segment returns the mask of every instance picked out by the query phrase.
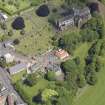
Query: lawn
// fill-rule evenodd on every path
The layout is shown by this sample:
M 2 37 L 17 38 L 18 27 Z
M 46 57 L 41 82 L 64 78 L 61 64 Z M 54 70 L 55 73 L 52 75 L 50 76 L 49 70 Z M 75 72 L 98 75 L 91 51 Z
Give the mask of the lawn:
M 25 69 L 24 71 L 21 72 L 16 74 L 11 77 L 12 81 L 12 83 L 15 83 L 21 79 L 22 79 L 22 78 L 26 73 Z
M 81 63 L 81 65 L 85 65 L 85 60 L 84 60 L 87 56 L 88 55 L 88 51 L 91 45 L 91 43 L 85 43 L 81 45 L 75 50 L 74 55 L 74 56 L 79 57 L 80 57 Z
M 19 52 L 26 55 L 34 55 L 42 53 L 51 48 L 52 48 L 51 42 L 51 38 L 54 34 L 54 33 L 51 28 L 51 27 L 48 22 L 47 19 L 47 17 L 40 17 L 35 14 L 35 10 L 37 9 L 37 7 L 35 8 L 23 13 L 23 14 L 20 16 L 24 18 L 25 24 L 25 35 L 21 35 L 19 30 L 14 30 L 12 29 L 11 24 L 13 22 L 14 18 L 11 19 L 7 21 L 7 27 L 8 27 L 7 31 L 9 30 L 13 30 L 13 31 L 14 34 L 7 39 L 13 39 L 13 40 L 17 38 L 20 40 L 20 44 L 16 46 L 17 53 L 18 52 Z
M 13 1 L 9 0 L 4 0 L 6 1 L 0 0 L 0 9 L 4 10 L 6 12 L 10 15 L 13 15 L 15 13 L 28 8 L 31 7 L 31 3 L 35 2 L 34 3 L 34 6 L 36 3 L 36 5 L 40 3 L 41 0 L 34 0 L 36 1 L 30 0 L 11 0 Z
M 91 87 L 91 86 L 86 89 L 83 93 L 84 94 L 81 94 L 79 98 L 78 96 L 73 105 L 105 105 L 105 65 L 104 67 L 100 72 L 99 74 L 98 72 L 98 82 L 95 86 Z
M 46 80 L 42 79 L 38 81 L 37 84 L 32 87 L 30 87 L 26 85 L 21 82 L 18 82 L 18 86 L 21 88 L 18 90 L 20 94 L 23 98 L 23 100 L 24 98 L 27 103 L 27 100 L 29 104 L 30 105 L 36 105 L 33 101 L 33 97 L 37 95 L 40 90 L 45 89 L 48 85 L 49 82 Z M 28 100 L 27 99 L 26 101 L 26 97 L 28 97 Z M 23 93 L 25 94 L 22 94 Z
M 86 86 L 84 89 L 80 90 L 80 91 L 77 96 L 75 100 L 73 105 L 105 105 L 105 98 L 104 100 L 105 96 L 105 57 L 99 57 L 101 61 L 102 64 L 104 65 L 102 69 L 98 74 L 97 72 L 98 80 L 98 81 L 96 85 L 94 86 Z M 84 44 L 78 48 L 75 52 L 76 57 L 77 56 L 81 56 L 80 57 L 82 61 L 83 64 L 84 62 L 84 60 L 82 60 L 86 57 L 87 53 L 88 50 L 91 45 L 92 44 L 86 43 Z
M 27 98 L 28 96 L 28 101 L 31 101 L 29 103 L 31 104 L 29 105 L 34 105 L 35 104 L 32 100 L 32 98 L 38 94 L 39 90 L 45 89 L 48 85 L 49 82 L 47 80 L 43 79 L 39 79 L 36 84 L 37 85 L 35 85 L 31 87 L 23 83 L 22 80 L 23 75 L 27 74 L 26 73 L 26 71 L 23 71 L 15 75 L 11 76 L 11 79 L 13 84 L 17 84 L 19 86 L 19 90 L 17 87 L 17 92 L 18 90 L 20 94 L 23 98 L 24 100 L 26 96 Z

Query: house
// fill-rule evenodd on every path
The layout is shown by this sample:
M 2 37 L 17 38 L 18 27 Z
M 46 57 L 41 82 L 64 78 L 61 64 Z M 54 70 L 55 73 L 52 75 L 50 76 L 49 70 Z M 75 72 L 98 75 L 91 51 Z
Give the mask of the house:
M 15 105 L 14 102 L 14 100 L 13 95 L 8 95 L 7 100 L 8 105 Z
M 34 64 L 29 67 L 29 73 L 33 73 L 40 69 L 42 66 L 41 64 L 37 63 Z
M 59 19 L 56 23 L 57 27 L 59 30 L 63 30 L 67 28 L 68 27 L 74 27 L 75 23 L 74 22 L 74 16 L 70 15 L 71 16 L 66 16 L 65 18 Z
M 67 17 L 67 15 L 62 18 L 57 20 L 56 23 L 57 28 L 62 31 L 63 30 L 68 28 L 69 27 L 79 26 L 82 25 L 82 24 L 90 19 L 91 19 L 91 13 L 89 8 L 87 7 L 86 7 L 82 9 L 77 9 L 73 8 L 72 10 L 73 10 L 72 14 L 71 11 L 68 15 Z
M 10 63 L 14 61 L 14 56 L 9 53 L 8 53 L 4 55 L 4 59 L 6 60 L 6 63 Z
M 69 53 L 67 51 L 60 49 L 56 51 L 55 52 L 55 56 L 56 56 L 62 60 L 67 59 L 65 58 L 69 58 Z
M 17 64 L 14 66 L 10 68 L 9 69 L 9 73 L 12 75 L 16 74 L 22 71 L 27 70 L 27 64 L 23 63 L 18 63 L 20 64 Z
M 6 97 L 4 96 L 0 96 L 0 105 L 5 105 L 6 101 Z
M 82 26 L 80 25 L 86 22 L 91 19 L 92 16 L 91 15 L 90 9 L 87 7 L 83 8 L 85 9 L 80 9 L 79 12 L 78 17 L 79 15 L 79 18 L 77 22 L 77 26 Z
M 55 75 L 58 75 L 62 73 L 62 71 L 60 65 L 61 64 L 48 64 L 46 68 L 46 70 L 50 71 L 48 70 L 53 71 L 57 74 Z

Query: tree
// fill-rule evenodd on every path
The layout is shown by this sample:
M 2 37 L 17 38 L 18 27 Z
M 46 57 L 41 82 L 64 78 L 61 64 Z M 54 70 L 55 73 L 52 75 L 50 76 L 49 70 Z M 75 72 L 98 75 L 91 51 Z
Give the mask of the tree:
M 23 18 L 22 17 L 18 17 L 13 21 L 12 25 L 13 29 L 20 30 L 24 29 L 25 27 L 25 23 Z
M 100 53 L 100 51 L 102 48 L 101 49 L 102 44 L 102 40 L 98 40 L 100 41 L 97 41 L 94 43 L 93 44 L 89 50 L 88 53 L 90 56 L 97 55 L 101 54 Z
M 101 38 L 101 40 L 105 34 L 105 29 L 104 28 L 105 27 L 105 24 L 103 18 L 100 15 L 95 15 L 96 16 L 91 19 L 86 23 L 82 26 L 82 29 L 87 29 L 90 30 L 88 32 L 91 31 L 92 32 L 92 30 L 96 33 L 98 33 L 94 35 L 98 35 L 98 38 Z M 86 32 L 85 33 L 86 34 Z M 97 36 L 96 37 L 97 37 Z
M 16 39 L 12 42 L 16 45 L 20 43 L 19 39 Z
M 64 48 L 69 52 L 70 52 L 70 54 L 74 51 L 78 44 L 79 44 L 80 36 L 78 32 L 72 32 L 64 34 L 64 36 L 63 37 L 59 39 L 58 44 L 59 47 Z
M 25 34 L 25 30 L 23 28 L 20 32 L 21 35 L 24 35 Z
M 99 59 L 96 60 L 96 66 L 95 64 L 96 68 L 96 72 L 99 72 L 101 70 L 102 66 L 102 65 Z
M 47 101 L 51 100 L 52 97 L 57 97 L 58 96 L 58 92 L 54 91 L 56 90 L 49 89 L 45 89 L 42 93 L 41 97 L 42 95 L 42 100 L 45 102 L 49 102 Z
M 12 36 L 13 34 L 13 30 L 9 30 L 8 35 L 8 36 Z
M 85 78 L 83 74 L 81 76 L 81 74 L 77 76 L 76 82 L 79 88 L 83 88 L 84 87 L 86 83 Z
M 2 23 L 1 26 L 2 29 L 5 30 L 7 29 L 7 27 L 6 23 Z
M 99 37 L 96 31 L 94 31 L 91 29 L 85 28 L 87 29 L 82 29 L 80 32 L 81 36 L 81 40 L 84 42 L 87 42 L 85 41 L 90 42 L 91 42 L 99 38 Z
M 36 74 L 34 72 L 33 74 L 29 74 L 26 80 L 26 84 L 30 86 L 34 86 L 36 84 L 37 78 Z
M 87 83 L 91 85 L 95 85 L 97 81 L 97 78 L 95 72 L 89 72 L 86 77 Z
M 4 57 L 0 57 L 0 66 L 4 68 L 6 67 L 6 61 Z
M 48 71 L 47 75 L 47 79 L 50 81 L 52 81 L 56 80 L 56 75 L 54 71 Z
M 76 57 L 74 60 L 77 65 L 81 64 L 80 63 L 80 57 Z
M 46 5 L 42 5 L 37 9 L 36 14 L 41 17 L 45 17 L 49 15 L 50 12 L 48 6 Z

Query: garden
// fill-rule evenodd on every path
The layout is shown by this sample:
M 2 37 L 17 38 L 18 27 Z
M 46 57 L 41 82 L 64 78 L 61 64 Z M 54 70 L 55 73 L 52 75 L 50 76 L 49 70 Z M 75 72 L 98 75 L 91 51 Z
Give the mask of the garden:
M 20 15 L 15 18 L 13 18 L 9 20 L 4 24 L 2 25 L 4 26 L 5 24 L 5 30 L 4 27 L 2 27 L 1 36 L 1 40 L 7 40 L 5 39 L 12 40 L 18 39 L 20 41 L 18 41 L 19 43 L 15 45 L 17 52 L 19 52 L 26 55 L 28 54 L 29 55 L 33 55 L 42 53 L 46 51 L 47 50 L 52 48 L 51 42 L 51 38 L 54 34 L 54 33 L 51 29 L 51 27 L 48 22 L 46 17 L 41 17 L 37 16 L 36 12 L 37 8 L 36 7 L 31 10 L 22 14 L 23 15 Z
M 4 11 L 10 15 L 12 15 L 19 12 L 29 8 L 32 6 L 37 5 L 43 1 L 41 0 L 17 0 L 19 1 L 15 0 L 7 0 L 3 1 L 5 0 L 0 0 L 0 9 Z

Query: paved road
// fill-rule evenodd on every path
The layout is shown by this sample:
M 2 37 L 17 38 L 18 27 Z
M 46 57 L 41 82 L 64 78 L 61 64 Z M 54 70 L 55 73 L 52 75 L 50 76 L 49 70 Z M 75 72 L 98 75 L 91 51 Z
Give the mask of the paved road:
M 11 48 L 10 47 L 4 48 L 3 44 L 5 43 L 3 42 L 1 43 L 0 44 L 0 55 L 4 55 L 8 53 L 9 53 L 15 56 L 15 60 L 18 61 L 25 62 L 29 62 L 30 60 L 30 58 L 26 56 L 15 51 Z
M 4 92 L 6 93 L 4 94 L 14 93 L 15 94 L 17 99 L 17 103 L 26 105 L 24 102 L 15 90 L 12 85 L 10 80 L 8 72 L 4 69 L 0 67 L 0 79 L 5 87 L 7 87 L 5 88 L 9 90 Z
M 17 99 L 17 103 L 21 104 L 25 104 L 26 105 L 19 95 L 15 90 L 12 84 L 11 83 L 10 76 L 6 70 L 0 67 L 0 82 L 1 80 L 4 86 L 5 86 L 7 90 L 1 93 L 3 95 L 8 95 L 10 93 L 14 93 L 16 95 Z M 19 61 L 24 60 L 24 62 L 28 60 L 27 58 L 26 60 L 26 57 L 21 55 L 20 53 L 20 55 L 15 53 L 14 51 L 8 48 L 4 48 L 3 45 L 3 43 L 0 43 L 0 55 L 3 55 L 7 53 L 10 53 L 14 55 L 14 53 L 17 59 L 17 60 L 21 60 Z

